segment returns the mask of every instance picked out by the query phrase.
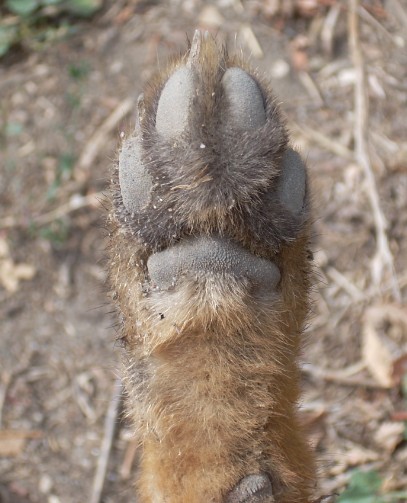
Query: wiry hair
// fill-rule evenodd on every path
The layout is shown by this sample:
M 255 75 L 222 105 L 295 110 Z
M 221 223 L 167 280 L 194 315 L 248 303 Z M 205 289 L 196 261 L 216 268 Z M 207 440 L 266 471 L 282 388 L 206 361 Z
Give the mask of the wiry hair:
M 128 413 L 134 424 L 142 451 L 137 487 L 140 503 L 309 502 L 314 482 L 314 461 L 298 419 L 299 375 L 297 361 L 308 304 L 310 268 L 307 252 L 310 231 L 308 193 L 305 181 L 303 206 L 298 213 L 287 211 L 276 188 L 284 177 L 283 159 L 288 147 L 288 136 L 269 85 L 240 58 L 231 57 L 209 37 L 197 35 L 189 51 L 156 76 L 146 87 L 140 109 L 140 123 L 136 138 L 140 146 L 139 161 L 151 181 L 151 192 L 144 207 L 135 211 L 124 203 L 119 177 L 119 165 L 115 167 L 112 184 L 113 204 L 110 214 L 110 280 L 123 319 L 122 336 L 125 342 L 124 371 Z M 257 287 L 251 278 L 233 269 L 220 273 L 185 271 L 169 289 L 152 283 L 148 263 L 150 257 L 199 236 L 215 236 L 237 245 L 260 259 L 270 261 L 278 267 L 281 277 L 276 288 Z M 175 139 L 157 132 L 156 116 L 165 85 L 176 71 L 192 65 L 195 77 L 193 100 L 185 129 Z M 253 79 L 262 96 L 266 118 L 263 125 L 238 131 L 233 121 L 228 121 L 228 97 L 221 79 L 229 68 L 241 68 Z M 250 474 L 266 474 L 271 481 L 272 495 L 249 490 L 249 496 L 240 495 L 236 485 Z

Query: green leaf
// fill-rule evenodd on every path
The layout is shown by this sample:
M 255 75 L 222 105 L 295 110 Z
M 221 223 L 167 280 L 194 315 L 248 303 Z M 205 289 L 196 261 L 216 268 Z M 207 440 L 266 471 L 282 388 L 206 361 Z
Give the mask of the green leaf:
M 38 230 L 37 233 L 40 237 L 47 240 L 52 243 L 55 247 L 59 247 L 65 243 L 69 236 L 69 228 L 68 224 L 61 220 L 55 220 L 49 224 L 49 225 Z
M 90 71 L 90 67 L 88 63 L 83 61 L 76 64 L 72 64 L 68 67 L 68 71 L 71 78 L 75 80 L 82 80 L 86 78 Z
M 401 386 L 402 394 L 405 400 L 407 400 L 407 371 L 403 376 L 401 382 Z
M 62 0 L 41 0 L 41 5 L 44 6 L 49 6 L 61 4 L 64 1 Z
M 75 162 L 75 156 L 69 153 L 64 153 L 60 156 L 59 160 L 59 164 L 57 168 L 58 172 L 58 177 L 60 178 L 65 177 L 69 177 L 73 170 Z
M 39 5 L 38 0 L 7 0 L 6 5 L 11 12 L 18 15 L 25 16 L 29 15 L 35 11 Z
M 339 503 L 385 503 L 385 500 L 377 496 L 373 495 L 367 496 L 349 495 L 345 495 L 345 493 L 339 497 L 338 502 Z
M 64 6 L 67 11 L 77 15 L 86 17 L 91 15 L 101 8 L 103 0 L 70 0 L 65 2 Z
M 378 494 L 382 481 L 379 475 L 374 471 L 365 472 L 359 471 L 355 471 L 352 475 L 348 487 L 340 496 L 337 503 L 384 503 L 385 500 L 381 497 Z
M 0 57 L 4 56 L 8 51 L 13 44 L 17 41 L 18 37 L 18 32 L 16 26 L 0 26 Z
M 7 136 L 17 136 L 22 133 L 23 128 L 21 124 L 16 122 L 9 122 L 11 123 L 7 123 L 6 126 L 5 131 Z

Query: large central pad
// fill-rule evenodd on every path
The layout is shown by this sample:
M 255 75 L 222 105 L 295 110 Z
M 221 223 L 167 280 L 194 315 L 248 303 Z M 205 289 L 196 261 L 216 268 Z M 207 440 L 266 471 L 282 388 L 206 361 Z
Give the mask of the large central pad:
M 185 276 L 204 279 L 210 275 L 231 275 L 238 279 L 247 278 L 262 289 L 274 290 L 280 279 L 280 271 L 275 264 L 265 259 L 255 256 L 229 239 L 216 236 L 204 236 L 200 237 L 189 237 L 174 246 L 150 256 L 147 263 L 148 270 L 152 283 L 162 290 L 167 290 L 176 284 L 180 277 Z

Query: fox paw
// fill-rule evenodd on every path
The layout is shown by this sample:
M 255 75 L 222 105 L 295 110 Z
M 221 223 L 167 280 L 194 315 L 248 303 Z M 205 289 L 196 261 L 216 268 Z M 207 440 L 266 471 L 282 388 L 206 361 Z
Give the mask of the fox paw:
M 307 255 L 310 221 L 307 169 L 299 154 L 289 146 L 287 132 L 268 84 L 248 68 L 243 61 L 230 58 L 210 37 L 196 33 L 188 54 L 154 79 L 139 99 L 139 118 L 135 133 L 123 141 L 114 182 L 113 229 L 111 243 L 111 279 L 124 320 L 123 337 L 128 343 L 128 383 L 129 407 L 146 443 L 144 488 L 150 484 L 152 465 L 162 472 L 160 495 L 170 503 L 214 501 L 228 503 L 254 503 L 278 501 L 291 502 L 306 501 L 313 475 L 311 456 L 296 419 L 295 409 L 299 390 L 296 363 L 300 335 L 308 309 L 309 267 Z M 197 473 L 206 473 L 209 480 L 197 482 Z M 258 473 L 246 476 L 236 483 L 237 474 Z

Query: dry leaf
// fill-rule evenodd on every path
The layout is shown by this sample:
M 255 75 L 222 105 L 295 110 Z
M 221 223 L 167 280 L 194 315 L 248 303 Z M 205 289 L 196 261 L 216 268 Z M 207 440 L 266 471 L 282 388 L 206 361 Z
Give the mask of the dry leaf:
M 403 423 L 391 422 L 383 422 L 379 427 L 374 435 L 374 439 L 377 444 L 388 452 L 393 453 L 396 447 L 403 439 L 405 427 Z
M 362 358 L 371 374 L 376 379 L 378 383 L 385 387 L 391 387 L 397 384 L 394 371 L 394 366 L 397 360 L 405 353 L 407 328 L 407 314 L 399 307 L 394 305 L 373 306 L 366 310 L 363 320 L 362 347 Z M 390 337 L 391 329 L 397 325 L 401 325 L 401 332 L 396 340 Z
M 199 24 L 205 27 L 214 28 L 219 28 L 223 25 L 224 20 L 218 9 L 212 5 L 206 5 L 201 12 L 199 16 Z
M 362 465 L 371 462 L 376 461 L 380 459 L 380 455 L 376 452 L 369 449 L 366 449 L 360 446 L 354 445 L 346 452 L 344 461 L 348 467 Z
M 13 293 L 18 290 L 19 282 L 22 280 L 29 280 L 33 278 L 36 272 L 35 266 L 23 263 L 19 264 L 15 264 L 10 255 L 9 246 L 4 238 L 0 238 L 0 283 L 8 292 Z
M 15 457 L 19 455 L 24 449 L 26 443 L 28 439 L 38 438 L 42 436 L 42 432 L 38 431 L 9 430 L 0 430 L 0 457 Z

